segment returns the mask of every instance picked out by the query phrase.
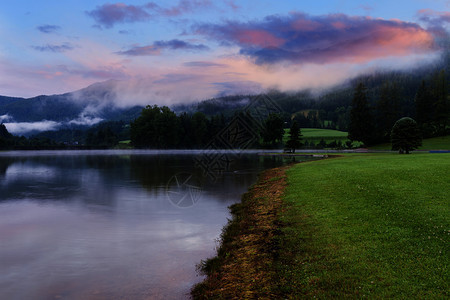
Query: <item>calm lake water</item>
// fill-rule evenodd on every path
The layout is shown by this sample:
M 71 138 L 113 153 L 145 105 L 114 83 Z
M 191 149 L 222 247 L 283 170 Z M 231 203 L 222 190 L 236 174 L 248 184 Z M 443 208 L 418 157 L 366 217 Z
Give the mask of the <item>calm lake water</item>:
M 258 171 L 281 165 L 281 158 L 259 156 L 254 153 L 207 154 L 178 151 L 173 153 L 153 151 L 26 151 L 22 152 L 0 152 L 0 299 L 188 299 L 190 288 L 202 279 L 196 271 L 196 266 L 201 260 L 214 255 L 220 233 L 230 216 L 227 206 L 240 201 L 241 195 L 255 182 Z M 211 176 L 204 176 L 208 169 Z

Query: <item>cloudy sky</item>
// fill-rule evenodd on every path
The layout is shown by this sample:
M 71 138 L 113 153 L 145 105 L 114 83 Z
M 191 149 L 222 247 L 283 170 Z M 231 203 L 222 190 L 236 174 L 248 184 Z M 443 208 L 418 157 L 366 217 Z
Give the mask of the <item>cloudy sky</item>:
M 378 68 L 405 68 L 434 60 L 443 49 L 439 42 L 448 32 L 450 24 L 450 0 L 384 0 L 370 1 L 336 0 L 293 1 L 283 0 L 272 1 L 260 0 L 237 1 L 189 0 L 144 1 L 132 0 L 113 1 L 85 0 L 15 0 L 0 2 L 0 95 L 30 97 L 42 94 L 56 94 L 78 90 L 94 83 L 113 79 L 119 82 L 109 83 L 121 96 L 125 102 L 156 103 L 168 103 L 199 100 L 210 97 L 238 93 L 255 93 L 271 88 L 289 91 L 305 88 L 319 88 L 341 83 L 347 78 Z

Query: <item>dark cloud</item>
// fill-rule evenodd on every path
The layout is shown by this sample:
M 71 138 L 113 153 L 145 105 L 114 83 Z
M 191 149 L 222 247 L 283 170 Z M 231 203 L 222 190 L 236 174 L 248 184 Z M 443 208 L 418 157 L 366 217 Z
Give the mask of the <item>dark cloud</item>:
M 178 16 L 198 10 L 212 7 L 213 5 L 210 0 L 181 0 L 178 4 L 170 7 L 163 7 L 153 2 L 149 2 L 143 5 L 127 5 L 122 3 L 108 4 L 102 5 L 91 11 L 87 11 L 86 14 L 94 19 L 98 25 L 108 28 L 112 27 L 118 23 L 129 23 L 145 21 L 157 16 L 167 16 L 171 17 Z
M 56 25 L 41 25 L 36 27 L 40 32 L 49 34 L 50 33 L 54 33 L 61 29 L 61 27 Z
M 433 50 L 435 46 L 432 34 L 416 24 L 393 20 L 374 19 L 369 17 L 355 17 L 339 14 L 320 16 L 311 16 L 301 13 L 293 13 L 287 16 L 270 16 L 261 21 L 244 22 L 231 21 L 221 24 L 202 24 L 194 27 L 194 32 L 219 41 L 224 45 L 236 45 L 240 47 L 240 53 L 251 57 L 259 64 L 274 63 L 284 61 L 297 63 L 362 62 L 384 57 L 395 56 L 402 56 L 415 53 L 422 53 Z
M 210 49 L 202 44 L 193 44 L 177 39 L 167 41 L 155 41 L 152 45 L 144 46 L 136 46 L 128 50 L 124 51 L 116 52 L 120 55 L 135 56 L 143 56 L 160 55 L 161 51 L 166 49 L 173 50 L 181 50 L 198 51 L 202 51 Z
M 75 47 L 70 44 L 66 43 L 65 44 L 59 45 L 53 45 L 49 44 L 42 46 L 32 46 L 32 48 L 38 51 L 43 52 L 49 52 L 60 53 L 68 51 L 73 50 Z
M 145 6 L 140 6 L 128 5 L 121 3 L 114 4 L 106 4 L 99 6 L 94 10 L 86 12 L 88 16 L 92 17 L 98 24 L 107 28 L 111 28 L 117 23 L 129 23 L 148 20 L 152 16 L 145 10 L 149 7 Z
M 226 67 L 226 65 L 225 64 L 221 64 L 212 62 L 202 61 L 193 61 L 191 62 L 187 62 L 183 64 L 184 66 L 191 67 Z

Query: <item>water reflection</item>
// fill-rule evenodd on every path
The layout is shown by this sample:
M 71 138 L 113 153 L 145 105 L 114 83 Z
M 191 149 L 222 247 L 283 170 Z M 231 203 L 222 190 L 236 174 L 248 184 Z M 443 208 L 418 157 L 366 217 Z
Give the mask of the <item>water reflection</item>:
M 146 299 L 150 298 L 169 299 L 185 298 L 191 286 L 200 280 L 195 271 L 195 264 L 214 253 L 215 243 L 228 216 L 227 206 L 239 200 L 241 195 L 254 181 L 259 170 L 281 164 L 279 160 L 270 157 L 246 156 L 234 163 L 233 168 L 213 181 L 202 179 L 201 188 L 202 197 L 195 206 L 181 210 L 169 202 L 167 196 L 167 185 L 175 174 L 185 171 L 203 179 L 201 170 L 195 167 L 193 156 L 185 154 L 169 155 L 127 152 L 107 155 L 51 152 L 44 155 L 40 152 L 17 155 L 9 154 L 0 157 L 0 299 L 116 299 Z

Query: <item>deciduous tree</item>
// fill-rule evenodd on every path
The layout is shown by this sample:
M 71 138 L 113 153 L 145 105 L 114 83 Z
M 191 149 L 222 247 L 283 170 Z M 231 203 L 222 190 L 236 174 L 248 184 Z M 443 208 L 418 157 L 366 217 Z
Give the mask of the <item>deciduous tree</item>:
M 391 132 L 392 150 L 399 150 L 399 153 L 404 153 L 409 154 L 409 151 L 416 149 L 422 145 L 422 137 L 421 132 L 415 120 L 409 117 L 405 117 L 398 120 L 394 125 Z

